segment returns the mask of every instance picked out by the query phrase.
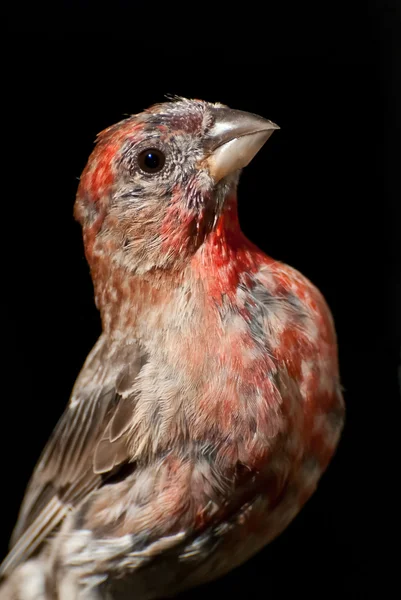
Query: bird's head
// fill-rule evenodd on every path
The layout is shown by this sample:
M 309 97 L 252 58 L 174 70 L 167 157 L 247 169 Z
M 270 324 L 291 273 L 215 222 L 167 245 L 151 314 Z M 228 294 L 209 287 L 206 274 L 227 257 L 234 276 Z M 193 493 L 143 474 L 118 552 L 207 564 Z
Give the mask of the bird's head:
M 213 104 L 198 100 L 179 99 L 174 101 L 158 104 L 107 129 L 98 136 L 97 144 L 81 177 L 75 208 L 75 216 L 82 225 L 87 256 L 90 264 L 106 255 L 115 263 L 139 274 L 155 269 L 181 268 L 214 228 L 230 197 L 234 196 L 240 170 L 247 165 L 277 127 L 272 122 L 253 114 L 230 109 L 221 104 Z

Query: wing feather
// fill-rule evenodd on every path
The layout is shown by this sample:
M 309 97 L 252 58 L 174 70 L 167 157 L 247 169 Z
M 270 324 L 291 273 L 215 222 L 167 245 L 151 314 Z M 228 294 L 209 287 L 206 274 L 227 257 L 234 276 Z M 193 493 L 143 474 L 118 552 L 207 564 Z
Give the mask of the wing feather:
M 101 475 L 128 461 L 129 457 L 124 433 L 129 429 L 135 398 L 132 390 L 135 379 L 144 362 L 136 345 L 132 344 L 124 348 L 110 344 L 103 335 L 89 355 L 74 387 L 69 404 L 54 431 L 40 459 L 29 484 L 11 540 L 11 549 L 0 569 L 0 575 L 8 574 L 20 563 L 32 555 L 59 525 L 70 510 L 83 500 L 89 493 L 100 486 L 103 481 Z M 123 398 L 120 391 L 120 385 L 123 390 Z

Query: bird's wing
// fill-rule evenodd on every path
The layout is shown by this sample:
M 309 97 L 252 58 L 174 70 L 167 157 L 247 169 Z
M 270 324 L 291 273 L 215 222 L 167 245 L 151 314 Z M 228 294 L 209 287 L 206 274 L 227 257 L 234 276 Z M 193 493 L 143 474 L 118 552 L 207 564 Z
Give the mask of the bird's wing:
M 8 574 L 21 562 L 27 559 L 62 521 L 70 509 L 75 506 L 102 483 L 102 475 L 113 472 L 122 464 L 128 461 L 125 433 L 128 429 L 135 395 L 133 391 L 134 381 L 143 363 L 136 344 L 115 348 L 102 336 L 91 352 L 76 382 L 69 404 L 54 431 L 38 463 L 28 487 L 11 540 L 11 550 L 1 566 L 0 575 Z

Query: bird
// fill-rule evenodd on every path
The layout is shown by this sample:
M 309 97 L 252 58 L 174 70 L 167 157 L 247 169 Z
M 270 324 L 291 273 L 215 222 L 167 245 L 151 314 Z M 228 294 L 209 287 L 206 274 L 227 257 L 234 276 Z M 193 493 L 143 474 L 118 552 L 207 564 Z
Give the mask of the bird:
M 27 600 L 91 600 L 132 598 L 146 600 L 173 596 L 184 590 L 221 577 L 253 556 L 282 532 L 310 498 L 336 450 L 344 424 L 345 410 L 340 380 L 336 331 L 330 310 L 320 291 L 300 271 L 266 255 L 241 232 L 237 207 L 237 189 L 240 174 L 279 126 L 261 116 L 203 100 L 173 97 L 102 130 L 80 179 L 73 213 L 82 227 L 85 253 L 93 281 L 95 302 L 101 316 L 102 332 L 76 380 L 68 405 L 54 430 L 32 475 L 1 571 L 0 597 Z

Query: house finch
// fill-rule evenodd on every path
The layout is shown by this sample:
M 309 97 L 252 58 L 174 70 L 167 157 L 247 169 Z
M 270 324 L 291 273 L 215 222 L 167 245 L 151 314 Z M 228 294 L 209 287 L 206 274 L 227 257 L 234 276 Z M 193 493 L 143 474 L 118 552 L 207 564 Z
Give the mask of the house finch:
M 256 115 L 197 100 L 179 99 L 157 105 L 103 131 L 81 177 L 74 214 L 82 226 L 86 256 L 91 270 L 103 331 L 77 379 L 68 405 L 47 446 L 31 479 L 11 542 L 11 550 L 2 567 L 4 597 L 73 599 L 130 598 L 141 600 L 167 596 L 222 575 L 254 554 L 283 530 L 311 496 L 336 447 L 343 424 L 344 407 L 339 380 L 336 339 L 331 315 L 319 291 L 299 272 L 266 256 L 242 234 L 238 221 L 236 191 L 239 174 L 278 126 Z

